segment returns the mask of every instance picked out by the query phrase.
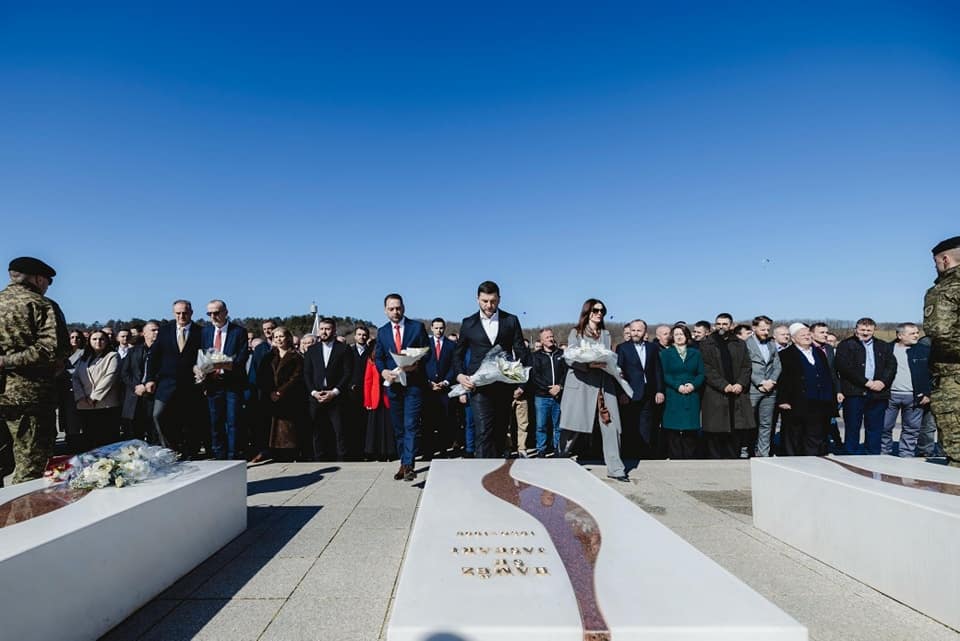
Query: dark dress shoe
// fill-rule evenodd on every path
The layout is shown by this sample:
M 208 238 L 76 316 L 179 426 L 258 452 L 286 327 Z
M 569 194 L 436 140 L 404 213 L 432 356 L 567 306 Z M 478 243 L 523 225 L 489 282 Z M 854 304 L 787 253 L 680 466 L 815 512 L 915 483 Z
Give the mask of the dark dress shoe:
M 394 480 L 401 480 L 405 478 L 406 472 L 406 466 L 401 464 L 399 469 L 393 476 Z
M 609 475 L 608 473 L 607 478 L 618 481 L 623 482 L 629 483 L 630 481 L 629 477 L 626 475 L 617 476 Z
M 416 473 L 414 470 L 413 466 L 407 466 L 405 474 L 403 478 L 404 481 L 410 482 L 414 481 L 416 477 Z

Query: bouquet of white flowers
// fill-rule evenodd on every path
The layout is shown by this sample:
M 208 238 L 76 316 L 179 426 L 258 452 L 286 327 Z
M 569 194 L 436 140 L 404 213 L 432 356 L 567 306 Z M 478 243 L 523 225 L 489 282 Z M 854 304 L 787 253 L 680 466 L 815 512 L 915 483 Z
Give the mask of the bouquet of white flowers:
M 617 353 L 607 348 L 601 343 L 593 341 L 582 341 L 578 347 L 568 347 L 563 354 L 565 360 L 568 364 L 577 363 L 583 363 L 588 364 L 598 362 L 604 363 L 603 371 L 609 374 L 620 384 L 627 396 L 632 397 L 633 393 L 632 387 L 622 376 L 621 370 L 617 364 Z
M 530 367 L 524 367 L 521 362 L 507 359 L 501 347 L 497 344 L 485 356 L 477 370 L 470 378 L 474 385 L 478 387 L 487 385 L 496 382 L 502 382 L 514 384 L 522 384 L 527 382 L 529 378 Z M 469 392 L 460 384 L 456 384 L 447 395 L 451 397 L 460 396 Z
M 390 354 L 397 366 L 392 372 L 397 378 L 397 382 L 404 386 L 407 386 L 407 373 L 402 368 L 411 366 L 415 364 L 420 360 L 430 351 L 430 347 L 411 347 L 401 350 L 400 354 L 391 353 Z
M 169 449 L 158 446 L 152 446 L 141 440 L 130 440 L 115 443 L 74 456 L 66 465 L 59 466 L 50 473 L 48 478 L 55 482 L 67 482 L 72 489 L 93 489 L 111 486 L 121 487 L 149 479 L 167 475 L 175 471 L 178 454 Z
M 232 357 L 212 348 L 198 351 L 196 364 L 193 369 L 196 382 L 200 383 L 205 379 L 208 374 L 220 369 L 231 369 L 233 364 Z

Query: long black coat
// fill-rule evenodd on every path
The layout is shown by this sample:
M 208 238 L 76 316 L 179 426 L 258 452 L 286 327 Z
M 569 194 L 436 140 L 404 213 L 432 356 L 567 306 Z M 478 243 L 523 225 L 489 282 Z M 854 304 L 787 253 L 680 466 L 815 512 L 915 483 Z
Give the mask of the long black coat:
M 700 350 L 703 361 L 706 381 L 702 404 L 702 425 L 705 432 L 723 433 L 731 431 L 731 405 L 729 401 L 730 395 L 723 392 L 724 388 L 729 384 L 739 383 L 745 391 L 734 398 L 733 408 L 734 418 L 734 429 L 743 430 L 754 429 L 756 426 L 749 396 L 752 368 L 745 342 L 732 336 L 727 343 L 733 367 L 734 379 L 729 381 L 724 374 L 717 335 L 710 335 L 700 343 Z
M 806 381 L 804 363 L 806 358 L 795 344 L 783 349 L 779 354 L 781 360 L 782 370 L 777 386 L 777 404 L 789 404 L 793 413 L 799 416 L 805 416 L 811 414 L 837 416 L 836 389 L 836 380 L 829 366 L 828 358 L 818 347 L 813 347 L 812 351 L 818 368 L 822 370 L 827 380 L 826 385 L 831 397 L 829 400 L 814 405 L 807 397 Z

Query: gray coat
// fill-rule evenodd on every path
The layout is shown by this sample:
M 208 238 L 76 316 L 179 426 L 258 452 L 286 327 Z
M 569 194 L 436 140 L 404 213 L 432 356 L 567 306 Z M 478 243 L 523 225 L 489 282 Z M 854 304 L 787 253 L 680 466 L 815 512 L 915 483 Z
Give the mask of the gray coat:
M 571 363 L 566 375 L 561 402 L 560 428 L 581 433 L 591 433 L 597 416 L 597 407 L 598 393 L 602 384 L 605 403 L 611 414 L 611 424 L 619 435 L 621 430 L 617 399 L 619 384 L 608 374 L 598 369 L 590 368 L 588 364 L 578 363 Z M 578 347 L 583 342 L 591 342 L 591 339 L 578 336 L 575 328 L 570 334 L 567 342 L 568 348 Z M 603 330 L 599 340 L 608 350 L 612 346 L 609 331 Z
M 766 395 L 757 388 L 764 380 L 778 381 L 781 372 L 781 364 L 777 350 L 775 341 L 769 340 L 767 344 L 770 358 L 765 359 L 758 340 L 755 336 L 751 336 L 745 341 L 749 359 L 751 363 L 751 377 L 750 394 L 756 396 Z M 772 390 L 766 394 L 773 394 Z

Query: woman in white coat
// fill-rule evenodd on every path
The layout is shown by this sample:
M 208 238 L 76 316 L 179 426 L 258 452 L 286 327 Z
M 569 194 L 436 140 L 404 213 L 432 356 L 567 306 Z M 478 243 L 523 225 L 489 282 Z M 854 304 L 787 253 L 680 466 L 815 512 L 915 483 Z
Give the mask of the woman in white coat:
M 598 422 L 603 442 L 603 452 L 609 478 L 621 481 L 629 481 L 619 452 L 621 426 L 617 402 L 618 382 L 609 374 L 603 371 L 604 363 L 571 363 L 564 384 L 560 415 L 561 441 L 561 454 L 568 457 L 573 450 L 576 442 L 582 434 L 592 434 Z M 576 328 L 571 331 L 568 340 L 568 349 L 597 342 L 607 349 L 611 349 L 611 336 L 604 326 L 605 306 L 600 300 L 591 298 L 584 302 Z
M 108 336 L 103 331 L 97 330 L 90 334 L 89 343 L 81 357 L 77 360 L 73 376 L 73 389 L 86 448 L 93 448 L 117 441 L 120 437 L 120 421 L 121 399 L 118 385 L 120 360 Z

